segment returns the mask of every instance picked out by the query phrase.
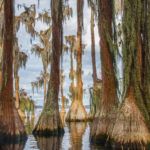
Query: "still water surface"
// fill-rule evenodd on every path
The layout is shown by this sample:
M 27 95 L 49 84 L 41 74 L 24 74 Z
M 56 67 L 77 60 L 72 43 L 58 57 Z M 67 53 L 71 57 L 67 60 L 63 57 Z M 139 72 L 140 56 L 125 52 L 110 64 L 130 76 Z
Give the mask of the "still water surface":
M 34 122 L 38 121 L 36 120 L 34 120 L 30 119 L 32 120 L 27 120 L 25 121 L 26 127 L 26 129 L 29 135 L 28 134 L 28 139 L 24 147 L 24 150 L 92 150 L 100 150 L 104 148 L 96 146 L 91 146 L 90 143 L 90 128 L 91 122 L 86 122 L 88 123 L 83 122 L 71 123 L 64 123 L 64 128 L 65 132 L 63 136 L 61 137 L 51 136 L 53 137 L 47 138 L 35 138 L 32 134 L 32 130 L 34 126 Z

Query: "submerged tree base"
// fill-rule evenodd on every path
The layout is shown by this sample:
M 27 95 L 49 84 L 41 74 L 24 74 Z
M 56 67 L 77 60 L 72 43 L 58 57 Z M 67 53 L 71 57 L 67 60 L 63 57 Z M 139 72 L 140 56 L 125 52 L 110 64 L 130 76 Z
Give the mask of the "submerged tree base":
M 2 133 L 0 133 L 0 145 L 13 144 L 25 143 L 27 139 L 27 135 L 24 133 L 25 134 L 14 135 Z
M 116 121 L 112 132 L 111 137 L 116 143 L 119 143 L 119 145 L 123 145 L 126 147 L 137 147 L 145 145 L 149 142 L 150 142 L 150 135 L 149 130 L 145 122 L 145 120 L 139 108 L 137 107 L 135 98 L 132 92 L 133 91 L 131 91 L 126 98 L 119 111 L 118 112 Z
M 54 136 L 54 135 L 59 136 L 64 134 L 64 130 L 63 127 L 60 117 L 59 112 L 55 110 L 51 112 L 52 111 L 44 111 L 44 109 L 36 125 L 34 131 L 33 129 L 33 134 L 36 136 L 41 136 L 45 137 Z
M 13 109 L 12 102 L 5 104 L 3 102 L 0 114 L 0 144 L 14 143 L 18 143 L 26 141 L 27 137 L 25 130 L 25 128 L 21 119 L 15 107 Z M 6 105 L 8 106 L 5 106 Z M 4 108 L 6 109 L 3 109 Z
M 90 136 L 91 144 L 93 144 L 105 146 L 105 145 L 110 146 L 109 135 L 110 132 L 112 131 L 115 120 L 115 115 L 114 111 L 112 114 L 111 112 L 108 114 L 102 115 L 102 112 L 99 116 L 99 113 L 97 113 L 92 125 L 91 130 Z
M 66 117 L 66 121 L 69 122 L 87 121 L 88 120 L 87 113 L 84 106 L 83 106 L 82 102 L 75 100 L 72 104 L 70 110 L 69 109 L 68 113 Z

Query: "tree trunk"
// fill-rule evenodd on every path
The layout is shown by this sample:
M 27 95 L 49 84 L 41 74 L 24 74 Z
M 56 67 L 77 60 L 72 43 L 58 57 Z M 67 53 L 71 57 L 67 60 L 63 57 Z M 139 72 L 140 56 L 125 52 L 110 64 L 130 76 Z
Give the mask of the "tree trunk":
M 94 28 L 95 24 L 94 23 L 94 13 L 92 9 L 91 10 L 91 50 L 92 62 L 93 76 L 93 80 L 94 86 L 96 84 L 97 76 L 96 64 L 95 51 L 95 39 Z
M 3 35 L 2 37 L 3 33 L 4 28 L 3 30 L 4 26 L 4 7 L 3 0 L 0 0 L 0 91 L 1 93 L 2 83 L 2 63 L 3 49 Z
M 136 1 L 132 0 L 127 0 L 124 2 L 124 6 L 123 29 L 124 33 L 123 56 L 123 69 L 124 89 L 124 93 L 123 102 L 117 114 L 116 122 L 115 122 L 111 137 L 120 148 L 131 149 L 146 149 L 142 147 L 150 141 L 149 137 L 150 137 L 149 127 L 148 129 L 149 121 L 149 117 L 147 109 L 146 109 L 144 93 L 141 86 L 142 85 L 141 80 L 143 78 L 141 72 L 143 59 L 142 55 L 143 55 L 141 47 L 141 38 L 142 40 L 141 33 L 141 17 L 142 9 L 141 11 L 142 1 L 140 0 Z M 134 11 L 134 15 L 133 17 L 133 13 Z
M 19 76 L 16 76 L 15 79 L 15 97 L 16 99 L 15 104 L 17 109 L 19 109 L 20 100 L 19 91 Z
M 99 9 L 98 20 L 98 26 L 100 38 L 101 56 L 101 63 L 102 69 L 101 67 L 102 73 L 102 97 L 100 103 L 100 109 L 99 113 L 96 114 L 91 130 L 91 141 L 95 143 L 96 142 L 104 142 L 105 144 L 105 138 L 109 131 L 110 126 L 112 125 L 115 118 L 114 117 L 114 111 L 117 106 L 118 101 L 117 94 L 116 84 L 116 80 L 113 63 L 114 59 L 112 56 L 109 45 L 108 37 L 108 35 L 112 41 L 112 1 L 108 0 L 102 1 L 104 0 L 100 0 L 98 4 Z
M 83 90 L 82 73 L 82 36 L 83 20 L 83 9 L 84 1 L 82 0 L 77 0 L 77 45 L 78 43 L 77 50 L 77 83 L 75 100 L 73 101 L 72 102 L 71 106 L 66 118 L 66 121 L 86 121 L 87 119 L 87 113 L 83 104 Z
M 47 95 L 47 99 L 40 117 L 37 123 L 33 132 L 33 134 L 40 136 L 44 136 L 59 135 L 63 133 L 64 133 L 63 126 L 60 118 L 58 102 L 59 87 L 60 81 L 60 76 L 59 72 L 60 62 L 60 56 L 62 49 L 62 0 L 52 0 L 51 3 L 52 23 L 52 52 L 50 78 L 49 82 Z
M 5 0 L 4 3 L 4 16 L 5 20 L 4 27 L 4 44 L 3 55 L 3 59 L 2 76 L 4 77 L 3 79 L 2 86 L 2 90 L 0 94 L 0 103 L 1 107 L 0 112 L 0 136 L 1 142 L 13 142 L 17 140 L 17 142 L 21 140 L 24 137 L 26 137 L 25 130 L 25 129 L 21 120 L 15 107 L 14 101 L 13 98 L 13 1 L 7 0 Z
M 142 39 L 142 78 L 143 76 L 142 81 L 142 88 L 144 93 L 144 97 L 146 108 L 149 114 L 149 118 L 150 116 L 150 85 L 149 87 L 150 83 L 150 74 L 149 76 L 150 72 L 149 73 L 150 63 L 149 59 L 150 55 L 150 45 L 149 41 L 150 37 L 150 28 L 149 30 L 150 22 L 150 10 L 148 9 L 150 6 L 150 2 L 148 0 L 144 0 L 143 4 L 142 5 L 142 11 L 143 17 L 142 15 L 143 20 L 142 29 L 141 28 L 143 38 Z
M 44 103 L 46 103 L 47 90 L 47 80 L 45 75 L 44 77 Z
M 2 70 L 0 70 L 0 92 L 1 94 L 2 82 Z

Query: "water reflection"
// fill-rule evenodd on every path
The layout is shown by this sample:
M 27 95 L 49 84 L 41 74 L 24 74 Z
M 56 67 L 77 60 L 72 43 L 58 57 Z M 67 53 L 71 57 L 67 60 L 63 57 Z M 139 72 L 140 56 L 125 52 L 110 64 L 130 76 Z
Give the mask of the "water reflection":
M 24 122 L 26 131 L 28 135 L 32 134 L 32 133 L 34 126 L 34 120 L 35 122 L 34 117 L 30 118 L 25 118 Z
M 70 137 L 71 149 L 74 150 L 82 150 L 82 144 L 83 134 L 84 134 L 86 129 L 87 123 L 83 122 L 73 122 L 69 124 L 68 125 L 70 133 Z
M 37 143 L 38 148 L 41 150 L 60 150 L 61 145 L 62 141 L 62 137 L 52 136 L 54 137 L 43 138 L 45 137 L 36 137 Z
M 65 126 L 65 122 L 66 112 L 65 111 L 61 111 L 60 114 L 60 115 L 62 122 L 63 126 Z
M 25 141 L 24 143 L 16 144 L 6 144 L 0 145 L 0 150 L 23 150 L 25 145 Z

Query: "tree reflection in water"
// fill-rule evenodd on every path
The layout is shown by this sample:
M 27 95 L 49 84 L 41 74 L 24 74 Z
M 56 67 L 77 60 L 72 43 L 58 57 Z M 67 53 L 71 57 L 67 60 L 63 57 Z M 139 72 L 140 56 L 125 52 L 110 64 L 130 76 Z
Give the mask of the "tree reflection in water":
M 70 133 L 71 150 L 82 150 L 82 142 L 83 136 L 85 132 L 87 125 L 87 123 L 85 122 L 73 122 L 69 124 L 68 125 Z
M 0 150 L 24 150 L 25 142 L 21 143 L 15 144 L 0 144 Z
M 62 141 L 62 136 L 53 136 L 49 137 L 35 137 L 37 141 L 37 145 L 40 150 L 60 150 Z

